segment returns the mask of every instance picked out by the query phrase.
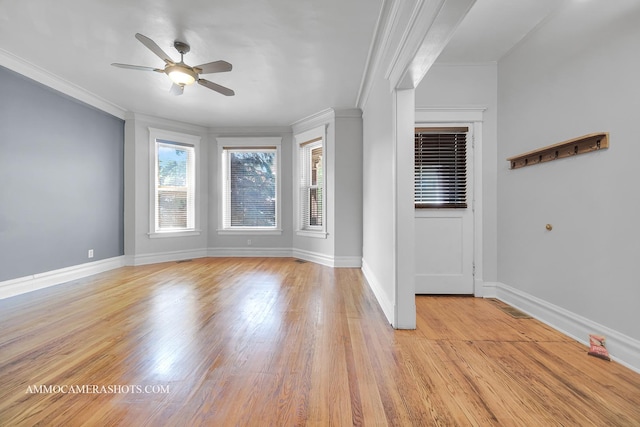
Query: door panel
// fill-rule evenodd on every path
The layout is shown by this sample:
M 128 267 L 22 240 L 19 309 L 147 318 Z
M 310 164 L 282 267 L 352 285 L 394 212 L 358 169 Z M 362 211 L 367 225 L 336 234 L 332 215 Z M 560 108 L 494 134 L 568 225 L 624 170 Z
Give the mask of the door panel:
M 473 294 L 474 289 L 473 274 L 473 239 L 467 236 L 473 235 L 473 216 L 469 209 L 457 209 L 444 212 L 440 210 L 427 212 L 419 211 L 415 220 L 416 232 L 416 266 L 415 285 L 417 294 Z
M 460 274 L 462 271 L 462 234 L 463 230 L 461 218 L 433 217 L 435 218 L 416 218 L 416 227 L 417 231 L 416 236 L 421 242 L 438 241 L 439 245 L 424 244 L 419 246 L 416 251 L 420 260 L 421 260 L 417 267 L 416 274 Z

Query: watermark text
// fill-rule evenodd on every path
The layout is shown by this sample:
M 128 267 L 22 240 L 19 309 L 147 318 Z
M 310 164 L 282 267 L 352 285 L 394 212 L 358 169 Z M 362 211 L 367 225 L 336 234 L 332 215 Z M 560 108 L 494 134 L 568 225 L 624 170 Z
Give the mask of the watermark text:
M 28 394 L 169 394 L 170 390 L 169 385 L 98 385 L 93 384 L 75 385 L 53 385 L 39 384 L 37 385 L 28 385 L 26 392 Z

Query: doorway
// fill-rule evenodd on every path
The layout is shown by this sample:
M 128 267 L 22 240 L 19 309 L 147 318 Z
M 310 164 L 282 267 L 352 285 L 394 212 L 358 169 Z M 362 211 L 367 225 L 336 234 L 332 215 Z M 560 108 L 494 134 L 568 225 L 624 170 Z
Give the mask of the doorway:
M 415 138 L 414 198 L 415 212 L 415 294 L 474 294 L 474 162 L 473 125 L 468 123 L 455 124 L 451 123 L 441 124 L 416 125 Z

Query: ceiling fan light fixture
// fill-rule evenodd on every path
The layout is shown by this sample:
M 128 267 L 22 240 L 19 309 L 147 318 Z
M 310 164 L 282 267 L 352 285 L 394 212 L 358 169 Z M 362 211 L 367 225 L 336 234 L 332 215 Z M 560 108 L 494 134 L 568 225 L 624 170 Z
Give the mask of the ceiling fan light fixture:
M 184 63 L 184 55 L 190 51 L 190 46 L 186 43 L 178 41 L 174 41 L 174 46 L 181 56 L 180 62 L 175 62 L 151 39 L 137 32 L 135 37 L 147 48 L 165 62 L 164 68 L 157 68 L 126 64 L 114 63 L 111 65 L 121 68 L 127 68 L 136 70 L 151 71 L 164 73 L 170 78 L 173 83 L 170 92 L 175 95 L 182 94 L 185 86 L 190 85 L 196 82 L 205 87 L 226 96 L 231 96 L 235 95 L 233 90 L 207 80 L 199 78 L 199 74 L 206 74 L 232 71 L 232 64 L 222 60 L 215 61 L 192 67 Z
M 170 78 L 175 84 L 183 86 L 185 85 L 189 85 L 195 82 L 197 78 L 196 72 L 189 68 L 177 64 L 167 67 L 165 71 Z

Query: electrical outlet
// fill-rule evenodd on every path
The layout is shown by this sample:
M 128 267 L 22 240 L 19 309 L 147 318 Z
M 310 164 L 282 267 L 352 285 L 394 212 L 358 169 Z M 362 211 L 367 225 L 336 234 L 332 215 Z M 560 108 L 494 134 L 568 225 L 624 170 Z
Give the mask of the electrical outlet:
M 248 239 L 247 241 L 247 245 L 250 246 L 252 245 L 252 243 L 251 239 Z
M 88 252 L 88 258 L 93 258 L 94 256 L 94 251 L 93 249 L 89 249 Z

